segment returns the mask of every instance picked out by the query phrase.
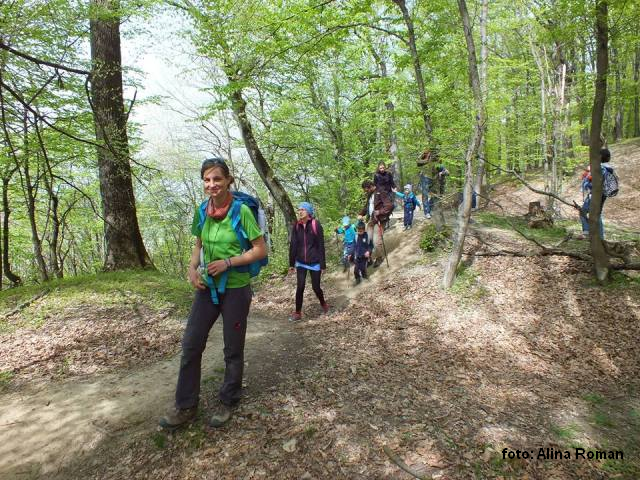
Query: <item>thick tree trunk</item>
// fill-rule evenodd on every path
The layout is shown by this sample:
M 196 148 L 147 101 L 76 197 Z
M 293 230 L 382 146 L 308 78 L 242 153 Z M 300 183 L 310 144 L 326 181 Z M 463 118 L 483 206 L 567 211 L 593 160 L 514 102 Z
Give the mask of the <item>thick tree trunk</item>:
M 589 213 L 590 246 L 594 264 L 594 274 L 599 281 L 603 281 L 609 276 L 609 259 L 604 247 L 603 240 L 600 236 L 598 221 L 602 210 L 602 186 L 603 180 L 601 172 L 600 150 L 602 146 L 601 137 L 602 124 L 606 100 L 608 64 L 608 0 L 598 0 L 596 4 L 596 45 L 597 53 L 595 94 L 591 121 L 590 144 L 590 164 L 592 176 L 592 198 Z
M 415 31 L 413 21 L 407 8 L 405 0 L 392 0 L 401 10 L 407 30 L 409 47 L 414 69 L 418 91 L 422 115 L 427 141 L 432 151 L 436 151 L 433 141 L 432 131 L 433 131 L 424 81 L 421 64 L 417 49 L 417 45 Z
M 485 113 L 477 65 L 475 45 L 465 0 L 458 0 L 458 4 L 467 47 L 469 80 L 473 93 L 476 106 L 476 112 L 474 133 L 468 146 L 465 158 L 465 177 L 463 201 L 458 210 L 457 228 L 454 237 L 453 246 L 444 272 L 443 285 L 445 289 L 450 288 L 454 283 L 457 267 L 461 259 L 471 211 L 473 180 L 473 160 L 478 150 L 483 134 L 485 119 Z
M 245 146 L 255 168 L 265 185 L 268 189 L 283 214 L 288 225 L 293 225 L 296 221 L 296 214 L 292 203 L 285 189 L 277 178 L 262 152 L 253 133 L 252 126 L 247 116 L 246 109 L 246 103 L 242 95 L 242 89 L 234 89 L 231 95 L 232 107 L 237 123 L 242 135 Z
M 97 142 L 102 146 L 97 148 L 101 197 L 103 210 L 106 248 L 104 270 L 117 270 L 153 266 L 143 242 L 138 223 L 132 177 L 127 131 L 127 119 L 124 107 L 119 23 L 119 0 L 92 0 L 91 5 L 94 9 L 94 18 L 90 21 L 92 70 L 91 83 L 92 104 Z

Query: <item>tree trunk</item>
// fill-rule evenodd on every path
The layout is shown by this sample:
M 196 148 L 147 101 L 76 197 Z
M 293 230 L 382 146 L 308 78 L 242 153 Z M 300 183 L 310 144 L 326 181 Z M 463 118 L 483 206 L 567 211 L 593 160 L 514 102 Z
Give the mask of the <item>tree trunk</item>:
M 419 96 L 422 116 L 426 135 L 427 141 L 433 152 L 437 152 L 433 143 L 432 130 L 432 124 L 430 116 L 428 103 L 421 64 L 417 49 L 417 45 L 415 31 L 413 21 L 408 11 L 405 0 L 392 0 L 401 10 L 407 30 L 409 47 L 414 69 Z
M 253 132 L 252 126 L 247 116 L 246 109 L 246 103 L 242 95 L 242 89 L 234 88 L 231 94 L 232 108 L 244 141 L 245 147 L 257 172 L 282 212 L 288 225 L 291 226 L 296 222 L 296 214 L 291 201 L 285 189 L 275 175 L 272 169 L 260 149 Z M 231 84 L 233 79 L 229 79 Z
M 14 287 L 22 284 L 21 278 L 17 275 L 13 273 L 9 258 L 9 219 L 11 211 L 9 202 L 8 191 L 10 181 L 15 170 L 13 170 L 7 175 L 3 176 L 2 181 L 2 206 L 3 210 L 2 243 L 2 262 L 4 273 L 7 278 Z
M 22 186 L 23 191 L 27 205 L 27 212 L 31 230 L 31 236 L 34 256 L 38 267 L 40 280 L 44 282 L 49 280 L 49 276 L 47 267 L 42 250 L 42 241 L 39 236 L 36 215 L 36 205 L 37 188 L 32 182 L 29 163 L 31 155 L 28 134 L 28 125 L 29 119 L 28 114 L 28 110 L 25 109 L 23 116 L 23 127 L 22 172 L 20 170 L 20 164 L 16 165 L 23 181 Z
M 387 111 L 388 127 L 387 151 L 393 166 L 393 170 L 396 175 L 396 183 L 401 186 L 404 182 L 404 179 L 401 162 L 398 153 L 398 143 L 396 131 L 395 105 L 388 95 L 384 105 Z M 368 42 L 369 49 L 378 66 L 380 76 L 384 79 L 388 79 L 388 71 L 386 62 L 381 53 L 377 53 L 371 42 Z
M 91 52 L 92 65 L 91 88 L 93 114 L 97 141 L 101 146 L 97 148 L 101 197 L 103 210 L 106 248 L 104 270 L 118 270 L 153 266 L 143 242 L 138 223 L 132 177 L 127 131 L 127 118 L 124 107 L 120 39 L 119 0 L 91 0 L 91 6 L 96 10 L 90 22 Z
M 487 72 L 487 61 L 488 57 L 487 38 L 488 4 L 488 0 L 482 0 L 480 19 L 480 37 L 481 43 L 479 71 L 480 81 L 483 102 L 486 106 L 486 101 L 488 93 Z M 478 153 L 478 163 L 474 191 L 480 194 L 485 194 L 483 187 L 485 178 L 486 135 L 483 134 L 481 140 Z
M 547 133 L 547 120 L 546 105 L 547 101 L 546 94 L 546 84 L 545 80 L 546 74 L 542 59 L 545 54 L 544 49 L 541 55 L 537 50 L 532 41 L 530 44 L 531 51 L 539 71 L 540 79 L 540 98 L 541 120 L 541 134 L 540 145 L 542 154 L 543 168 L 545 185 L 544 189 L 546 193 L 551 191 L 551 178 L 549 172 Z M 552 198 L 550 197 L 548 201 L 551 202 Z
M 633 66 L 633 75 L 635 86 L 635 92 L 633 104 L 634 104 L 634 118 L 633 137 L 640 137 L 640 43 L 635 46 L 635 56 Z
M 454 237 L 453 246 L 444 272 L 443 285 L 445 289 L 450 288 L 454 283 L 457 267 L 461 258 L 471 211 L 473 180 L 473 160 L 478 150 L 483 134 L 485 119 L 485 113 L 477 65 L 475 45 L 465 0 L 458 0 L 458 4 L 467 47 L 469 80 L 473 93 L 476 106 L 476 112 L 474 133 L 468 146 L 465 158 L 465 177 L 463 201 L 458 210 L 457 228 Z
M 606 100 L 608 64 L 608 0 L 598 0 L 596 4 L 596 49 L 597 54 L 596 65 L 596 77 L 595 92 L 591 123 L 590 142 L 590 163 L 592 178 L 592 198 L 589 213 L 590 246 L 594 264 L 594 274 L 599 281 L 603 281 L 609 276 L 609 259 L 604 248 L 603 240 L 600 236 L 598 221 L 602 208 L 602 188 L 603 178 L 601 172 L 600 150 L 602 146 L 601 137 L 602 124 Z
M 623 102 L 622 97 L 621 74 L 621 68 L 619 56 L 617 48 L 613 47 L 612 50 L 612 55 L 615 83 L 614 126 L 613 133 L 614 141 L 619 142 L 623 137 Z

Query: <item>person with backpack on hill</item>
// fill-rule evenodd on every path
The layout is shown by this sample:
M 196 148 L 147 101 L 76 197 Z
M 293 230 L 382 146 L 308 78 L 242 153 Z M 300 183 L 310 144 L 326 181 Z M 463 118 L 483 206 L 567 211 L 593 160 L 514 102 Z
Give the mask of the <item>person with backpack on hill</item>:
M 353 252 L 355 245 L 356 229 L 355 225 L 352 225 L 349 216 L 344 216 L 342 220 L 342 226 L 335 229 L 336 234 L 340 235 L 343 234 L 343 254 L 342 258 L 343 268 L 343 274 L 349 267 L 349 257 L 353 256 Z
M 614 168 L 610 163 L 611 153 L 606 147 L 600 150 L 601 160 L 601 169 L 603 185 L 602 188 L 602 198 L 598 220 L 600 238 L 604 239 L 604 230 L 602 216 L 603 209 L 606 198 L 613 197 L 617 195 L 619 187 L 619 181 Z M 580 211 L 580 218 L 582 226 L 582 233 L 575 238 L 580 239 L 586 239 L 589 234 L 589 212 L 592 199 L 592 176 L 589 167 L 582 175 L 581 190 L 585 196 L 584 202 Z
M 367 233 L 373 244 L 373 250 L 371 255 L 374 261 L 373 266 L 376 269 L 382 262 L 386 255 L 383 238 L 384 226 L 387 222 L 392 211 L 392 201 L 390 196 L 385 193 L 379 192 L 373 182 L 366 180 L 361 185 L 364 192 L 367 196 L 366 202 L 360 213 L 359 220 L 367 219 Z
M 326 269 L 324 236 L 321 224 L 315 217 L 312 205 L 308 202 L 301 202 L 298 208 L 298 220 L 294 225 L 291 237 L 289 253 L 289 274 L 296 272 L 297 276 L 297 285 L 295 299 L 295 311 L 290 317 L 291 322 L 301 320 L 302 316 L 303 295 L 305 287 L 307 272 L 311 275 L 312 289 L 316 295 L 325 314 L 329 312 L 329 306 L 326 302 L 320 285 L 321 275 Z
M 366 227 L 364 222 L 361 220 L 356 224 L 357 234 L 354 247 L 354 250 L 350 257 L 355 264 L 354 269 L 355 285 L 357 285 L 361 282 L 361 278 L 368 279 L 367 268 L 372 249 L 372 244 L 366 231 Z
M 404 211 L 404 231 L 412 228 L 413 217 L 416 207 L 420 207 L 420 203 L 415 195 L 412 190 L 412 185 L 408 184 L 404 188 L 404 194 L 396 191 L 395 194 L 396 196 L 402 199 L 403 203 Z
M 196 291 L 195 296 L 182 340 L 182 353 L 175 396 L 175 407 L 158 422 L 162 428 L 172 430 L 189 423 L 196 417 L 199 401 L 201 377 L 201 362 L 210 329 L 222 313 L 225 370 L 223 383 L 218 394 L 219 401 L 209 422 L 211 427 L 221 427 L 230 420 L 234 408 L 241 398 L 244 361 L 244 349 L 248 315 L 252 298 L 250 279 L 266 262 L 267 250 L 263 234 L 257 220 L 257 216 L 248 205 L 250 200 L 257 204 L 257 200 L 240 192 L 231 192 L 230 188 L 234 180 L 225 161 L 220 158 L 206 159 L 201 166 L 201 176 L 208 199 L 195 210 L 192 226 L 192 232 L 196 239 L 188 267 L 188 279 Z

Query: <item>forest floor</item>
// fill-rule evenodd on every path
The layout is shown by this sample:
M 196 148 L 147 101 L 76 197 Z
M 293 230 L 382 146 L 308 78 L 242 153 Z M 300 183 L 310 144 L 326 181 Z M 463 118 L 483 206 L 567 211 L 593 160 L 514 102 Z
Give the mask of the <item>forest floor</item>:
M 246 348 L 245 397 L 230 424 L 216 431 L 204 427 L 223 371 L 219 325 L 212 331 L 203 363 L 202 409 L 197 422 L 171 435 L 156 428 L 158 418 L 171 406 L 177 371 L 180 333 L 189 303 L 188 287 L 146 272 L 128 280 L 115 276 L 45 293 L 34 287 L 19 299 L 5 296 L 0 319 L 0 479 L 197 479 L 410 479 L 384 451 L 394 452 L 415 474 L 438 479 L 497 478 L 563 479 L 640 478 L 640 279 L 618 273 L 606 288 L 593 284 L 587 263 L 567 257 L 468 256 L 451 291 L 440 289 L 446 252 L 423 253 L 417 246 L 429 221 L 419 218 L 413 230 L 405 232 L 396 224 L 385 237 L 389 263 L 371 271 L 371 280 L 354 288 L 351 278 L 337 267 L 322 281 L 332 312 L 325 317 L 308 287 L 302 322 L 288 323 L 296 281 L 291 277 L 277 277 L 264 284 L 254 296 Z M 628 238 L 640 223 L 633 214 L 640 206 L 633 183 L 640 166 L 640 149 L 635 143 L 612 148 L 624 189 L 605 207 L 606 229 L 615 237 Z M 466 251 L 509 250 L 535 251 L 536 247 L 519 236 L 494 212 L 475 213 Z M 514 185 L 497 187 L 497 198 L 515 222 L 535 196 Z M 526 231 L 549 246 L 564 240 L 580 223 L 570 210 L 564 223 L 547 231 Z M 623 451 L 623 460 L 576 459 L 576 451 Z M 503 458 L 503 449 L 532 452 L 533 460 Z M 569 238 L 563 246 L 580 251 L 588 244 Z M 546 455 L 568 451 L 571 459 L 541 458 Z M 16 311 L 11 310 L 25 299 L 33 301 Z

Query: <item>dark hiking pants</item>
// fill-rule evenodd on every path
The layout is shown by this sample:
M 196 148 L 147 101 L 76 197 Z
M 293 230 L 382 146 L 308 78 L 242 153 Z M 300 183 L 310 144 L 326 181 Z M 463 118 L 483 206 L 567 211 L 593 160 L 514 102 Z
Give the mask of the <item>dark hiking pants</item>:
M 313 290 L 322 305 L 325 303 L 323 292 L 320 286 L 321 275 L 321 271 L 313 271 L 300 267 L 296 268 L 297 275 L 296 304 L 296 312 L 301 312 L 303 303 L 303 297 L 306 281 L 307 271 L 310 274 L 312 283 Z
M 412 226 L 413 219 L 414 215 L 414 211 L 412 207 L 413 206 L 406 207 L 405 205 L 404 210 L 404 219 L 403 217 L 405 227 Z
M 224 380 L 219 392 L 219 400 L 226 405 L 233 405 L 240 400 L 241 395 L 244 360 L 244 350 L 247 320 L 253 292 L 250 286 L 229 289 L 219 297 L 220 304 L 213 303 L 209 289 L 197 290 L 182 341 L 182 352 L 176 394 L 176 408 L 183 409 L 198 406 L 201 380 L 201 359 L 206 345 L 209 332 L 221 313 L 223 318 L 223 332 L 225 369 Z
M 356 279 L 363 278 L 367 278 L 367 269 L 368 259 L 365 257 L 358 257 L 355 261 L 354 275 Z

